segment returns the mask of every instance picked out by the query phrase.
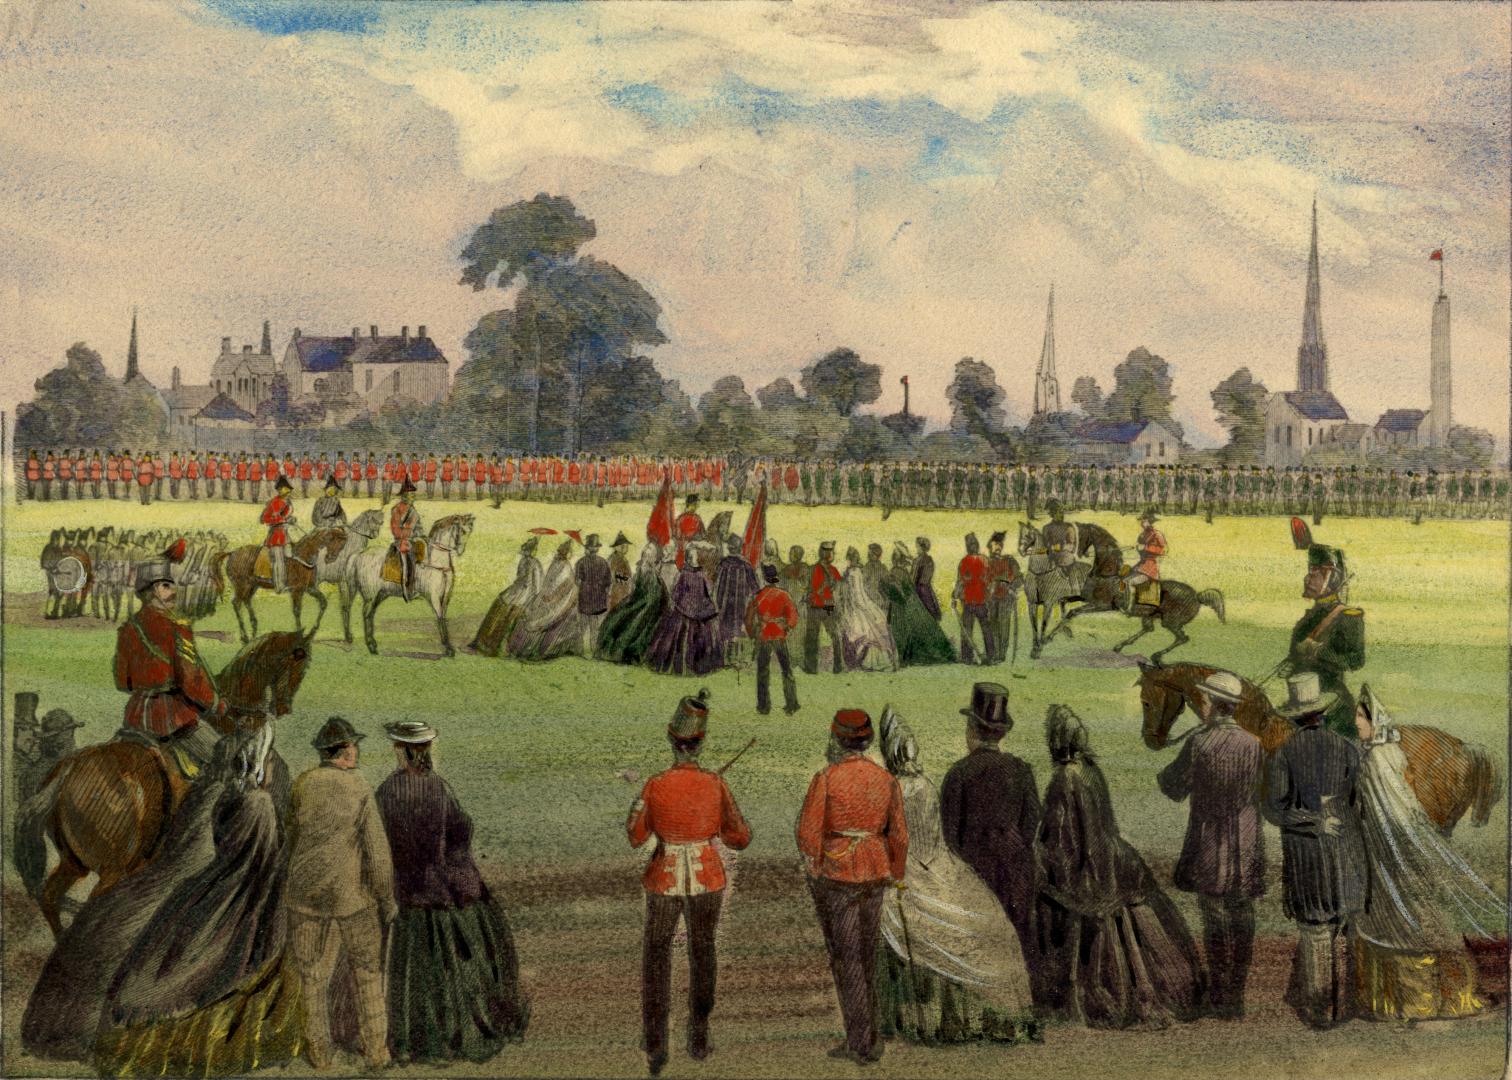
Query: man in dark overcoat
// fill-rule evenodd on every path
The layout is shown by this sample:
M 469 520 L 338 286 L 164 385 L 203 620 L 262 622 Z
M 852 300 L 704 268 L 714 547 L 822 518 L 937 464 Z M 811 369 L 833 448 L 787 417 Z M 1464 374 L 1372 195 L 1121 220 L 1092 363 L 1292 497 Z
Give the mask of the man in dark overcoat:
M 997 683 L 975 683 L 969 708 L 960 710 L 966 717 L 967 756 L 955 763 L 944 778 L 939 795 L 943 835 L 950 849 L 972 867 L 997 896 L 1018 933 L 1032 972 L 1032 917 L 1038 885 L 1033 846 L 1041 815 L 1041 804 L 1032 768 L 1023 759 L 999 750 L 999 742 L 1013 727 L 1007 688 Z
M 1219 671 L 1199 685 L 1196 707 L 1204 726 L 1185 741 L 1176 759 L 1158 774 L 1159 789 L 1175 802 L 1190 798 L 1189 820 L 1182 851 L 1172 879 L 1177 888 L 1196 894 L 1203 921 L 1211 1012 L 1221 1019 L 1242 1019 L 1244 991 L 1252 956 L 1255 931 L 1254 899 L 1264 893 L 1264 852 L 1259 803 L 1265 756 L 1260 741 L 1235 723 L 1234 711 L 1242 695 L 1242 683 L 1235 674 Z
M 1269 767 L 1264 816 L 1281 829 L 1283 856 L 1283 911 L 1298 924 L 1299 940 L 1288 999 L 1305 1023 L 1324 1030 L 1347 1018 L 1350 984 L 1347 948 L 1349 919 L 1365 906 L 1368 878 L 1355 792 L 1361 757 L 1356 743 L 1329 730 L 1322 721 L 1334 703 L 1332 695 L 1321 691 L 1317 674 L 1309 672 L 1287 678 L 1288 702 L 1277 711 L 1300 726 L 1298 732 L 1274 753 Z
M 589 534 L 584 543 L 585 553 L 578 561 L 574 569 L 574 577 L 578 592 L 577 606 L 582 634 L 582 655 L 589 657 L 594 656 L 600 627 L 608 610 L 613 577 L 609 561 L 600 555 L 601 542 L 598 534 Z

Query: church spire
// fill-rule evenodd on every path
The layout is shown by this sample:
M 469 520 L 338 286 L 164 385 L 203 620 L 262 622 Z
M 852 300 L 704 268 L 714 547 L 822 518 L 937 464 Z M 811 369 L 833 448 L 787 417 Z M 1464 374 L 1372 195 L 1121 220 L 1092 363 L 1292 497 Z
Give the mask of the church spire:
M 1052 283 L 1049 296 L 1045 334 L 1035 383 L 1034 410 L 1035 415 L 1060 412 L 1061 407 L 1058 383 L 1055 370 L 1055 351 L 1053 325 L 1054 292 Z
M 1320 272 L 1318 246 L 1317 204 L 1314 197 L 1312 209 L 1311 244 L 1309 258 L 1301 345 L 1298 350 L 1298 366 L 1297 389 L 1303 391 L 1328 391 L 1327 350 L 1321 322 L 1320 295 Z
M 134 306 L 130 335 L 125 377 L 125 381 L 131 381 L 139 377 L 138 354 L 137 312 Z

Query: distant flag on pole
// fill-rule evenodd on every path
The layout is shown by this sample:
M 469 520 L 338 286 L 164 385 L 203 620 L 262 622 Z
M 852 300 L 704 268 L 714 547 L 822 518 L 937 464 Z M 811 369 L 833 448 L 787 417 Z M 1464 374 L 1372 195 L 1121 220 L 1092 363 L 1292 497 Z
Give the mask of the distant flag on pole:
M 745 528 L 742 547 L 742 557 L 754 567 L 758 566 L 764 546 L 766 530 L 767 483 L 763 480 L 754 501 Z
M 663 547 L 671 543 L 673 532 L 673 506 L 672 480 L 670 470 L 664 470 L 662 486 L 647 525 L 647 539 Z
M 583 542 L 581 530 L 565 530 L 565 534 L 581 545 Z
M 1435 249 L 1430 256 L 1430 261 L 1438 261 L 1442 262 L 1444 257 L 1442 249 Z
M 551 528 L 543 527 L 535 527 L 528 530 L 529 533 L 540 536 L 551 535 L 556 535 L 556 530 Z

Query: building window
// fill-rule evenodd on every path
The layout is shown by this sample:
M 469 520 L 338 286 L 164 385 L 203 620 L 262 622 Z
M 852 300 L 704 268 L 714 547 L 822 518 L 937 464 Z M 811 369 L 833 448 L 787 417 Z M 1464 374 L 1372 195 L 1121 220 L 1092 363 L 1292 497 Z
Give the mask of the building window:
M 1145 455 L 1146 459 L 1150 458 L 1152 454 L 1152 444 L 1146 443 L 1144 448 L 1145 450 Z
M 1286 425 L 1286 443 L 1287 447 L 1291 447 L 1293 443 L 1293 427 L 1290 425 Z
M 1310 448 L 1313 444 L 1313 429 L 1307 429 L 1308 445 Z
M 365 389 L 370 392 L 372 390 L 373 382 L 373 372 L 369 369 L 365 374 Z
M 1276 424 L 1274 436 L 1274 441 L 1278 446 L 1281 442 L 1281 426 Z
M 1166 457 L 1166 446 L 1164 442 L 1160 440 L 1159 445 L 1159 451 L 1158 456 L 1162 458 Z

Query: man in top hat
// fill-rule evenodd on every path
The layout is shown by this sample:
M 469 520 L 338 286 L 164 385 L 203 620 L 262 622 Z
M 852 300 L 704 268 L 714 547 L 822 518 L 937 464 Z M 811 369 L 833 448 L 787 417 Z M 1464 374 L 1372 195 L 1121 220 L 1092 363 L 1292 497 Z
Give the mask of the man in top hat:
M 611 575 L 608 610 L 613 611 L 633 593 L 633 573 L 631 565 L 628 560 L 629 540 L 621 530 L 617 535 L 611 547 L 611 554 L 608 561 Z
M 1288 700 L 1276 711 L 1298 725 L 1299 730 L 1273 754 L 1269 765 L 1264 813 L 1281 831 L 1283 858 L 1283 910 L 1298 926 L 1299 938 L 1288 1000 L 1307 1024 L 1324 1029 L 1347 1018 L 1351 979 L 1348 970 L 1348 921 L 1364 907 L 1367 882 L 1366 858 L 1356 807 L 1355 787 L 1361 762 L 1357 743 L 1330 731 L 1323 722 L 1335 703 L 1335 695 L 1322 690 L 1317 673 L 1293 674 L 1287 681 Z
M 194 634 L 188 619 L 175 614 L 177 588 L 171 568 L 185 556 L 187 545 L 181 538 L 161 555 L 136 564 L 135 570 L 136 592 L 142 606 L 119 628 L 114 663 L 116 689 L 129 694 L 123 727 L 159 745 L 188 776 L 210 760 L 217 737 L 202 717 L 222 717 L 228 709 L 196 648 Z
M 960 657 L 962 663 L 971 664 L 975 662 L 972 637 L 974 625 L 980 625 L 983 642 L 982 665 L 994 663 L 998 652 L 994 628 L 988 614 L 990 578 L 987 560 L 980 555 L 980 545 L 975 532 L 965 536 L 965 554 L 958 567 L 958 575 L 952 599 L 958 609 L 960 629 Z
M 600 626 L 609 608 L 612 574 L 609 561 L 598 554 L 602 544 L 597 534 L 589 534 L 584 542 L 585 552 L 574 567 L 574 577 L 577 587 L 577 606 L 582 634 L 582 656 L 592 657 L 596 650 Z
M 1190 798 L 1189 820 L 1182 851 L 1172 879 L 1177 888 L 1196 894 L 1203 922 L 1209 982 L 1209 1003 L 1215 1016 L 1224 1019 L 1242 1019 L 1244 994 L 1255 934 L 1254 900 L 1264 894 L 1264 847 L 1258 802 L 1266 756 L 1260 741 L 1237 724 L 1234 715 L 1244 688 L 1237 675 L 1218 670 L 1198 685 L 1195 708 L 1203 727 L 1184 742 L 1178 756 L 1157 775 L 1159 789 L 1174 802 Z
M 819 633 L 822 626 L 829 638 L 832 650 L 832 672 L 838 675 L 842 670 L 842 652 L 835 626 L 835 601 L 834 590 L 841 576 L 834 564 L 835 541 L 825 541 L 820 544 L 818 562 L 811 571 L 806 598 L 807 614 L 804 637 L 803 670 L 809 674 L 818 674 Z
M 1347 738 L 1353 737 L 1355 701 L 1344 680 L 1344 672 L 1357 670 L 1364 665 L 1366 641 L 1363 608 L 1347 606 L 1345 598 L 1348 577 L 1343 550 L 1316 543 L 1308 544 L 1308 570 L 1302 596 L 1314 602 L 1295 625 L 1291 635 L 1289 653 L 1282 667 L 1289 674 L 1312 673 L 1318 676 L 1322 689 L 1333 697 L 1333 702 L 1326 719 L 1329 729 Z
M 668 727 L 667 736 L 674 753 L 674 765 L 647 780 L 625 823 L 630 844 L 638 848 L 654 837 L 656 843 L 642 880 L 646 898 L 642 961 L 643 1044 L 651 1076 L 658 1075 L 667 1061 L 667 1032 L 670 1001 L 670 950 L 679 918 L 686 922 L 690 968 L 688 1052 L 697 1061 L 711 1054 L 707 1027 L 715 1004 L 716 976 L 715 938 L 726 885 L 724 867 L 715 839 L 734 850 L 747 848 L 752 834 L 721 774 L 698 765 L 706 731 L 708 690 L 702 690 L 697 697 L 683 697 Z
M 1026 957 L 1033 957 L 1032 915 L 1038 886 L 1033 847 L 1041 816 L 1041 804 L 1031 765 L 998 747 L 1002 739 L 1013 727 L 1007 687 L 984 681 L 973 685 L 970 707 L 959 710 L 966 717 L 965 738 L 968 753 L 948 770 L 940 789 L 941 823 L 947 846 L 974 869 L 996 895 L 1019 935 Z
M 765 585 L 750 601 L 745 612 L 746 631 L 755 643 L 757 712 L 766 716 L 770 710 L 770 666 L 774 654 L 778 662 L 782 680 L 786 714 L 798 712 L 799 706 L 787 642 L 788 635 L 799 623 L 799 613 L 789 594 L 778 583 L 778 571 L 775 565 L 763 563 L 761 571 Z
M 1135 546 L 1141 560 L 1124 579 L 1123 594 L 1127 610 L 1137 605 L 1157 608 L 1160 602 L 1159 569 L 1159 559 L 1164 557 L 1167 551 L 1167 544 L 1163 533 L 1155 527 L 1158 518 L 1153 505 L 1145 511 L 1140 520 L 1142 527 Z
M 406 474 L 398 491 L 398 500 L 390 513 L 390 529 L 394 538 L 393 549 L 398 554 L 404 600 L 409 601 L 413 596 L 415 571 L 414 540 L 421 527 L 420 516 L 413 503 L 413 497 L 418 489 Z
M 864 755 L 874 736 L 869 715 L 860 709 L 842 709 L 835 714 L 831 727 L 830 764 L 812 778 L 795 828 L 798 847 L 808 863 L 808 882 L 825 941 L 846 1031 L 845 1042 L 831 1050 L 829 1055 L 864 1064 L 879 1061 L 883 1050 L 878 1036 L 875 968 L 881 907 L 889 883 L 903 888 L 909 837 L 897 778 Z
M 1019 568 L 1015 559 L 1005 553 L 1006 533 L 998 531 L 989 536 L 987 568 L 989 584 L 987 611 L 987 621 L 993 636 L 995 651 L 988 659 L 994 663 L 1001 663 L 1007 656 L 1010 635 L 1015 615 Z
M 704 533 L 704 524 L 698 513 L 699 495 L 691 494 L 686 497 L 684 512 L 678 516 L 674 524 L 674 539 L 676 551 L 675 562 L 679 570 L 685 562 L 684 548 L 688 543 L 702 538 Z
M 317 500 L 312 513 L 312 528 L 335 528 L 344 529 L 347 525 L 347 516 L 339 498 L 340 484 L 333 475 L 325 481 L 323 495 Z
M 389 1064 L 383 936 L 397 914 L 391 852 L 371 788 L 358 769 L 360 734 L 343 717 L 330 717 L 311 742 L 320 755 L 320 764 L 300 775 L 293 784 L 287 820 L 288 877 L 286 898 L 289 915 L 290 949 L 301 980 L 307 1053 L 311 1064 L 320 1069 L 331 1064 L 330 986 L 339 955 L 344 951 L 353 966 L 357 993 L 358 1025 L 366 1066 L 373 1071 Z
M 295 522 L 292 510 L 292 503 L 286 493 L 292 490 L 292 485 L 280 474 L 275 484 L 275 493 L 264 508 L 260 520 L 269 529 L 264 544 L 268 549 L 275 592 L 284 593 L 287 589 L 286 564 L 288 538 L 286 528 Z

